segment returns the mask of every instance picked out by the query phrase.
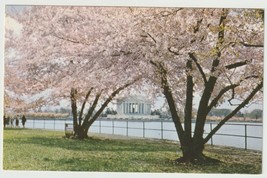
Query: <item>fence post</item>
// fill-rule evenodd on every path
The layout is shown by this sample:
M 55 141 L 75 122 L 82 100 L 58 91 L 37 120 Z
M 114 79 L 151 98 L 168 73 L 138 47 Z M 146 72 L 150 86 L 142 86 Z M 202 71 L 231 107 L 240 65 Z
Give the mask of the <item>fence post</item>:
M 245 123 L 245 150 L 247 150 L 247 125 Z
M 33 117 L 33 130 L 35 127 L 34 126 L 35 120 Z
M 212 131 L 212 123 L 210 123 L 210 131 Z M 213 145 L 213 138 L 211 136 L 211 145 Z
M 161 119 L 161 139 L 163 139 L 163 121 Z
M 112 133 L 114 136 L 114 120 L 112 120 Z
M 99 133 L 101 133 L 101 120 L 99 120 Z
M 145 121 L 143 121 L 143 138 L 145 138 Z
M 126 122 L 126 136 L 128 136 L 128 119 Z
M 45 128 L 45 117 L 44 119 L 44 130 Z
M 54 131 L 55 129 L 55 121 L 56 119 L 54 117 Z

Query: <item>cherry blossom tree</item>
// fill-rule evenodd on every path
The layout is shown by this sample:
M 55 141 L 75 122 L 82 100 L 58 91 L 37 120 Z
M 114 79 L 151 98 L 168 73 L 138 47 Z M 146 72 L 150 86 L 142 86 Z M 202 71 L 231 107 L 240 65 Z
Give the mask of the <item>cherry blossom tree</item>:
M 96 7 L 75 7 L 53 6 L 34 6 L 17 19 L 23 26 L 22 35 L 14 40 L 17 41 L 9 46 L 18 52 L 21 58 L 6 63 L 7 68 L 15 66 L 16 72 L 12 74 L 18 78 L 12 83 L 6 83 L 7 89 L 10 88 L 19 95 L 34 95 L 49 90 L 50 97 L 42 97 L 38 99 L 39 104 L 53 104 L 59 102 L 62 98 L 70 97 L 72 110 L 75 136 L 79 138 L 85 138 L 90 127 L 110 102 L 117 95 L 124 89 L 138 82 L 142 85 L 141 77 L 142 71 L 138 72 L 140 64 L 135 61 L 135 54 L 126 52 L 126 37 L 134 34 L 133 28 L 136 24 L 130 16 L 129 8 L 108 9 Z M 84 114 L 86 106 L 89 109 Z M 82 108 L 78 111 L 79 105 Z M 126 17 L 129 21 L 124 21 Z M 7 80 L 11 79 L 7 76 Z M 36 104 L 36 100 L 32 101 Z
M 173 9 L 157 9 L 149 15 L 143 16 L 143 27 L 144 35 L 143 44 L 146 48 L 146 58 L 154 68 L 154 84 L 160 87 L 168 103 L 181 146 L 183 156 L 176 161 L 189 162 L 205 161 L 207 159 L 203 154 L 204 146 L 215 133 L 242 108 L 246 106 L 249 102 L 262 98 L 263 76 L 263 10 L 229 9 L 191 9 L 175 8 Z M 236 107 L 231 113 L 221 120 L 213 130 L 205 136 L 204 132 L 204 128 L 208 113 L 215 107 L 226 101 Z M 197 110 L 195 128 L 192 128 L 192 117 L 193 99 L 196 94 L 201 96 Z M 182 124 L 182 119 L 178 111 L 184 109 L 184 127 Z

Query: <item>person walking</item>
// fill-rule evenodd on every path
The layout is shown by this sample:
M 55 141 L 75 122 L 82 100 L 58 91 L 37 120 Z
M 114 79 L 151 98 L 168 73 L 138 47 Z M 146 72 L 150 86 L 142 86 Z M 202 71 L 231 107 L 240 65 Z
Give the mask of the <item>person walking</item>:
M 10 119 L 11 128 L 15 127 L 14 126 L 14 118 L 12 116 L 8 119 Z
M 6 127 L 7 123 L 7 119 L 4 114 L 3 118 L 4 124 L 4 129 Z
M 24 114 L 22 117 L 22 122 L 23 128 L 25 128 L 26 118 Z
M 15 123 L 17 128 L 19 127 L 19 119 L 18 114 L 15 119 Z
M 10 116 L 7 116 L 6 119 L 6 124 L 9 125 L 10 125 Z

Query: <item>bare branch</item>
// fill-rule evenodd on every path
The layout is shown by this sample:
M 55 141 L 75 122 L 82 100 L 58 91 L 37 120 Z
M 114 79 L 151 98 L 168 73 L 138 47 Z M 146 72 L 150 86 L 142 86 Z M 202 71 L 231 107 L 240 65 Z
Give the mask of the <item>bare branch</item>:
M 149 33 L 147 31 L 148 36 L 155 42 L 153 43 L 157 43 L 157 42 L 153 36 Z
M 221 29 L 218 34 L 218 38 L 215 46 L 216 52 L 216 58 L 213 60 L 211 72 L 214 72 L 218 66 L 220 62 L 219 58 L 221 57 L 221 52 L 219 48 L 221 47 L 224 42 L 225 28 L 226 24 L 225 19 L 226 19 L 228 14 L 228 10 L 227 9 L 223 9 L 222 12 L 222 14 L 220 18 L 220 24 L 219 22 L 220 28 Z
M 75 88 L 71 88 L 70 97 L 71 101 L 71 105 L 73 118 L 74 131 L 76 131 L 77 125 L 77 89 Z
M 241 109 L 248 104 L 251 99 L 256 95 L 258 91 L 260 91 L 263 86 L 263 81 L 260 82 L 262 83 L 259 83 L 247 97 L 243 102 L 239 105 L 229 114 L 221 121 L 218 124 L 206 137 L 204 140 L 204 143 L 207 143 L 210 138 L 222 127 L 225 123 L 226 122 L 236 114 Z
M 208 107 L 207 112 L 208 114 L 214 106 L 216 106 L 221 97 L 227 92 L 232 89 L 236 88 L 236 87 L 240 85 L 236 84 L 233 84 L 235 85 L 231 85 L 227 86 L 220 91 L 218 95 L 214 98 Z
M 179 114 L 178 116 L 176 105 L 172 94 L 171 89 L 168 84 L 167 75 L 167 71 L 164 67 L 163 63 L 161 62 L 155 62 L 151 60 L 150 59 L 150 63 L 154 66 L 156 67 L 156 68 L 159 72 L 161 76 L 161 88 L 165 91 L 163 92 L 169 105 L 172 116 L 173 121 L 175 125 L 176 131 L 177 129 L 178 136 L 180 141 L 183 142 L 184 132 L 180 119 Z
M 82 106 L 79 117 L 79 125 L 81 125 L 81 122 L 84 108 L 87 101 L 89 97 L 91 92 L 93 89 L 93 87 L 91 88 L 90 89 L 87 93 L 83 103 Z
M 203 20 L 203 18 L 199 20 L 198 19 L 196 26 L 194 27 L 194 31 L 192 32 L 197 33 L 198 32 L 201 24 Z
M 91 117 L 97 105 L 99 99 L 101 95 L 103 90 L 101 92 L 97 94 L 94 101 L 92 105 L 88 111 L 84 120 L 82 127 L 85 127 L 86 129 L 87 125 L 89 125 L 89 120 Z
M 205 84 L 207 83 L 207 79 L 205 74 L 202 68 L 198 62 L 196 58 L 193 53 L 188 53 L 190 58 L 194 61 L 198 69 L 201 74 Z
M 113 92 L 111 94 L 102 105 L 98 111 L 96 112 L 92 118 L 88 123 L 88 125 L 90 125 L 96 120 L 106 107 L 119 92 L 128 87 L 136 82 L 142 78 L 138 77 L 137 78 L 133 80 L 118 88 Z
M 248 76 L 241 80 L 240 80 L 238 84 L 232 84 L 227 86 L 221 90 L 217 96 L 213 99 L 208 107 L 207 113 L 209 113 L 212 108 L 217 105 L 218 102 L 223 95 L 230 90 L 234 90 L 236 87 L 240 86 L 241 82 L 243 82 L 245 80 L 252 78 L 259 78 L 259 77 L 255 75 L 250 75 L 252 76 Z M 234 94 L 233 95 L 232 93 L 232 98 L 227 101 L 230 101 L 235 98 L 233 96 Z M 232 103 L 231 104 L 232 106 Z
M 252 59 L 248 60 L 242 61 L 227 65 L 226 67 L 225 65 L 225 68 L 230 70 L 231 69 L 232 69 L 246 65 L 252 61 Z
M 176 15 L 178 11 L 182 10 L 184 8 L 179 8 L 179 9 L 172 11 L 166 11 L 168 10 L 164 11 L 161 11 L 160 14 L 161 16 L 166 17 L 170 15 Z
M 262 44 L 249 44 L 244 42 L 240 42 L 243 46 L 248 47 L 257 47 L 255 48 L 260 47 L 264 47 L 264 45 Z
M 85 45 L 90 46 L 90 44 L 80 41 L 72 39 L 57 35 L 56 33 L 51 33 L 51 36 L 53 36 L 62 40 L 63 40 L 73 43 L 77 44 L 81 44 Z

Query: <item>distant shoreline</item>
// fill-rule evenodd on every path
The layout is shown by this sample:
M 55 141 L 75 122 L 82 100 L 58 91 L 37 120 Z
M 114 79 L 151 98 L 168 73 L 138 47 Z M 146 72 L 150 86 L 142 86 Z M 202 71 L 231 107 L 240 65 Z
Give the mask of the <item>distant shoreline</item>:
M 100 120 L 103 121 L 113 121 L 111 120 L 118 121 L 134 121 L 141 122 L 139 121 L 153 122 L 157 121 L 158 122 L 162 121 L 167 122 L 173 122 L 171 118 L 167 118 L 151 119 L 141 119 L 123 118 L 113 118 L 103 117 L 99 117 L 96 121 Z M 261 118 L 257 119 L 245 118 L 237 118 L 235 117 L 227 121 L 227 123 L 234 122 L 238 122 L 242 123 L 246 122 L 257 123 L 262 123 L 263 120 Z M 27 119 L 33 120 L 63 120 L 72 121 L 72 118 L 68 117 L 34 117 L 30 116 L 32 117 L 27 117 Z M 214 118 L 209 118 L 205 121 L 208 122 L 219 122 L 223 119 L 221 118 L 215 117 L 217 118 L 212 117 Z M 194 123 L 197 121 L 194 119 L 192 119 L 192 123 Z

